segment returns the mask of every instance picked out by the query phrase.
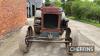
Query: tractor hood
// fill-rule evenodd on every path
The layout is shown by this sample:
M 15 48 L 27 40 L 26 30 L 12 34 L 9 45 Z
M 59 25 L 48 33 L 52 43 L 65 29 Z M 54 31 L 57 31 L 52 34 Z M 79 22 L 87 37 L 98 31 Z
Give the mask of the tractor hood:
M 62 13 L 60 9 L 56 7 L 52 6 L 48 6 L 50 7 L 42 7 L 41 10 L 43 14 L 61 14 Z

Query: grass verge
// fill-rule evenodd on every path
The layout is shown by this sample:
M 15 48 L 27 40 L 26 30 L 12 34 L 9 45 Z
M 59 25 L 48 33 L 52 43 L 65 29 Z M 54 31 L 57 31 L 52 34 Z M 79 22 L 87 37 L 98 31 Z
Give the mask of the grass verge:
M 97 27 L 100 27 L 100 23 L 99 23 L 94 20 L 82 19 L 75 19 L 75 17 L 71 16 L 72 17 L 67 17 L 70 19 L 79 21 L 85 23 L 93 25 Z

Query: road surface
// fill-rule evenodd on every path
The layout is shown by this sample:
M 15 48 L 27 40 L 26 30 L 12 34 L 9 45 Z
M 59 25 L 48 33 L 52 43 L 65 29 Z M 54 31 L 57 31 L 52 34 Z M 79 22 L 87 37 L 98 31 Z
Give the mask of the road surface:
M 71 27 L 72 32 L 71 36 L 73 39 L 74 42 L 75 40 L 74 45 L 83 46 L 92 46 L 90 45 L 95 46 L 95 52 L 91 53 L 74 53 L 74 56 L 99 56 L 100 54 L 99 55 L 100 51 L 100 46 L 99 48 L 100 44 L 99 46 L 100 42 L 97 43 L 96 40 L 99 39 L 100 29 L 100 28 L 95 27 L 91 25 L 82 23 L 77 21 L 70 20 L 69 25 L 70 29 Z M 25 56 L 67 56 L 65 46 L 64 44 L 54 43 L 46 44 L 48 43 L 33 43 L 32 48 L 31 46 L 30 52 L 24 55 Z M 93 38 L 94 38 L 94 37 L 98 39 L 94 40 L 90 40 Z M 93 36 L 90 35 L 95 34 Z M 85 34 L 88 33 L 88 35 Z M 32 20 L 31 18 L 30 21 Z M 91 36 L 91 38 L 89 37 Z
M 27 28 L 29 25 L 33 26 L 33 18 L 29 18 L 28 21 L 28 25 L 25 26 L 21 29 L 15 33 L 13 35 L 9 36 L 10 37 L 6 39 L 1 41 L 0 43 L 2 43 L 0 46 L 0 56 L 68 56 L 66 53 L 65 45 L 64 44 L 54 43 L 33 43 L 33 44 L 29 52 L 25 54 L 21 54 L 23 53 L 19 51 L 19 46 L 20 40 L 21 40 L 25 37 L 27 29 Z M 71 27 L 72 32 L 71 36 L 74 40 L 75 41 L 74 44 L 77 45 L 81 46 L 81 45 L 85 46 L 86 45 L 94 45 L 95 47 L 95 52 L 93 53 L 74 53 L 74 56 L 99 56 L 100 54 L 100 41 L 99 43 L 100 36 L 99 38 L 100 34 L 100 28 L 98 28 L 94 26 L 87 24 L 76 21 L 70 20 L 69 25 L 70 29 Z M 16 50 L 16 52 L 13 51 Z M 14 54 L 9 54 L 12 53 Z

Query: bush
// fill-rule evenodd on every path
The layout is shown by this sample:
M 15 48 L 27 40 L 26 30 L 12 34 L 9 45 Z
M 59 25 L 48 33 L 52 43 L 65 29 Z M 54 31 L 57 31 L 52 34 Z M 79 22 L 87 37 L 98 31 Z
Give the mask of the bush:
M 95 20 L 95 21 L 100 23 L 100 5 L 96 5 L 98 4 L 92 2 L 86 1 L 82 2 L 84 1 L 70 1 L 72 2 L 68 2 L 66 5 L 66 6 L 65 10 L 67 14 L 71 14 L 71 16 L 73 16 L 77 19 L 82 19 L 91 20 Z
M 62 4 L 60 0 L 55 0 L 55 6 L 60 7 L 61 7 Z
M 65 13 L 69 16 L 71 16 L 71 11 L 72 1 L 68 1 L 70 2 L 66 2 L 65 7 L 64 5 Z

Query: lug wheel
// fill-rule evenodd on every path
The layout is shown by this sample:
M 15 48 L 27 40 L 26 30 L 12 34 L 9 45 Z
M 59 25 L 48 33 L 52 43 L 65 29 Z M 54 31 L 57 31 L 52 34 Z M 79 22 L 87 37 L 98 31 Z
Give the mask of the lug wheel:
M 34 23 L 34 30 L 35 34 L 40 34 L 40 22 L 36 21 L 39 20 L 35 18 Z
M 74 55 L 70 52 L 69 51 L 69 46 L 73 45 L 72 44 L 72 38 L 70 37 L 71 31 L 71 29 L 70 28 L 66 28 L 66 30 L 65 41 L 69 41 L 70 42 L 66 43 L 65 44 L 67 51 L 66 51 L 68 56 L 72 56 Z
M 35 34 L 40 34 L 40 28 L 35 26 L 34 25 L 34 30 Z
M 27 47 L 25 41 L 25 39 L 24 39 L 20 41 L 19 46 L 19 50 L 23 53 L 27 53 Z
M 33 36 L 33 31 L 31 26 L 29 26 L 27 32 L 26 38 L 22 39 L 19 46 L 21 52 L 22 50 L 23 53 L 27 53 L 29 50 L 31 46 L 32 42 L 28 41 L 28 40 L 33 38 L 30 36 Z
M 32 38 L 33 34 L 33 30 L 31 26 L 29 26 L 28 29 L 27 34 L 25 40 L 27 52 L 28 52 L 31 46 L 32 42 L 29 41 L 29 40 L 34 38 Z

